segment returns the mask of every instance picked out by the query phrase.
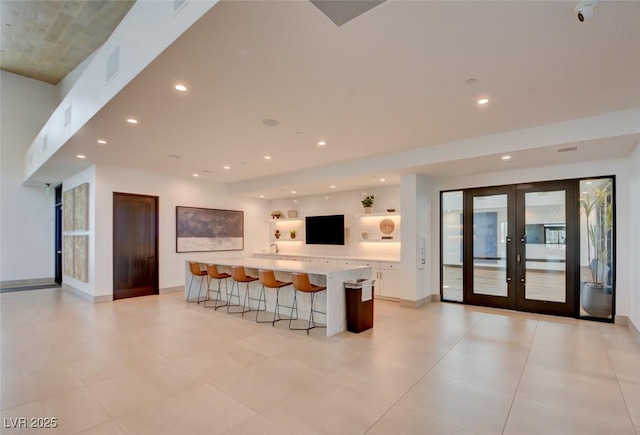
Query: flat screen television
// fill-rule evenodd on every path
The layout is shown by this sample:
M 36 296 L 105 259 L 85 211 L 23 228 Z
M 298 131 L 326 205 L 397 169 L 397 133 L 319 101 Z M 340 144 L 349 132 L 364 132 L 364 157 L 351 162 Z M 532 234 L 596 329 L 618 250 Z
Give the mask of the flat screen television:
M 317 245 L 344 245 L 345 238 L 344 215 L 328 215 L 326 216 L 307 216 L 305 219 L 305 224 L 306 244 Z

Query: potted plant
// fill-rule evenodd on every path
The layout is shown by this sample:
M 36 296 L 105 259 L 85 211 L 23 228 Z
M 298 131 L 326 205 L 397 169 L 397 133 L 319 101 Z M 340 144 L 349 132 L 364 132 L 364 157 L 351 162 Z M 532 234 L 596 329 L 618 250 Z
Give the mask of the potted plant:
M 607 179 L 604 185 L 592 188 L 592 193 L 586 193 L 580 200 L 580 213 L 585 215 L 587 239 L 587 252 L 589 275 L 589 280 L 581 282 L 581 306 L 589 315 L 599 317 L 610 317 L 612 313 L 612 293 L 611 268 L 613 212 L 611 181 Z
M 374 195 L 368 195 L 370 196 L 366 196 L 363 200 L 361 200 L 362 205 L 364 208 L 364 212 L 368 214 L 372 212 L 373 203 L 375 198 Z
M 290 237 L 291 239 L 295 239 L 296 237 L 296 230 L 292 229 L 294 230 L 290 230 Z

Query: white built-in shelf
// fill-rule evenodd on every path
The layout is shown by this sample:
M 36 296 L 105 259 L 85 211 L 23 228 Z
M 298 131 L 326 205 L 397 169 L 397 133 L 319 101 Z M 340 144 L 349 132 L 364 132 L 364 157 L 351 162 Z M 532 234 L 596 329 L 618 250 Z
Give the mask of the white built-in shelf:
M 372 238 L 368 238 L 366 239 L 362 239 L 359 241 L 364 242 L 370 242 L 385 243 L 400 242 L 400 239 L 395 239 L 397 238 L 391 239 Z
M 358 214 L 354 216 L 358 218 L 369 217 L 394 217 L 399 217 L 401 213 L 397 212 L 390 213 L 388 212 L 385 212 L 381 213 L 360 214 Z
M 274 222 L 272 223 L 279 222 L 301 222 L 302 220 L 302 218 L 280 218 L 278 219 L 269 219 L 269 222 Z

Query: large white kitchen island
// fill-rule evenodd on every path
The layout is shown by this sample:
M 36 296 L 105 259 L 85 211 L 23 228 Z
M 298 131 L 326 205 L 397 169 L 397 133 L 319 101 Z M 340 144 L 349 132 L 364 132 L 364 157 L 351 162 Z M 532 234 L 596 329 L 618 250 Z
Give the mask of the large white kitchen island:
M 231 266 L 244 266 L 247 274 L 258 278 L 258 269 L 274 270 L 277 278 L 284 281 L 291 281 L 291 272 L 308 273 L 311 281 L 316 284 L 326 286 L 327 290 L 317 295 L 314 302 L 314 308 L 326 312 L 326 316 L 313 316 L 321 323 L 326 323 L 326 336 L 331 336 L 346 330 L 346 304 L 344 282 L 359 279 L 372 279 L 371 267 L 365 266 L 314 263 L 281 260 L 277 260 L 254 258 L 229 258 L 225 259 L 211 259 L 187 260 L 185 267 L 186 272 L 185 281 L 185 300 L 192 276 L 189 270 L 189 262 L 197 262 L 202 265 L 211 264 L 217 265 L 221 272 L 226 271 L 230 273 Z M 298 318 L 308 318 L 309 312 L 309 299 L 305 297 L 298 297 Z M 293 295 L 293 288 L 286 288 L 280 291 L 280 304 L 291 306 Z M 267 311 L 273 312 L 275 307 L 275 293 L 267 288 Z M 251 298 L 257 298 L 261 287 L 260 281 L 250 283 Z M 240 297 L 243 301 L 246 284 L 240 284 Z M 194 281 L 192 292 L 197 291 L 200 286 Z M 228 289 L 231 290 L 232 281 L 229 277 Z M 211 282 L 211 288 L 217 288 L 217 283 Z M 281 314 L 288 314 L 286 309 L 281 309 Z M 223 297 L 225 288 L 223 283 L 222 288 Z M 254 301 L 251 308 L 257 308 Z M 204 290 L 200 296 L 204 297 Z M 255 316 L 255 311 L 250 314 Z

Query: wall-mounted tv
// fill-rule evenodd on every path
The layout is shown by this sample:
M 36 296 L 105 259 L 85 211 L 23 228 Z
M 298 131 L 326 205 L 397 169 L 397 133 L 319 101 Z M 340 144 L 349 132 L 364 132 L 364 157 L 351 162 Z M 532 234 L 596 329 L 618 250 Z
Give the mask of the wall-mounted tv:
M 306 244 L 325 245 L 344 245 L 345 238 L 344 215 L 328 215 L 326 216 L 307 216 L 305 219 L 305 224 Z

